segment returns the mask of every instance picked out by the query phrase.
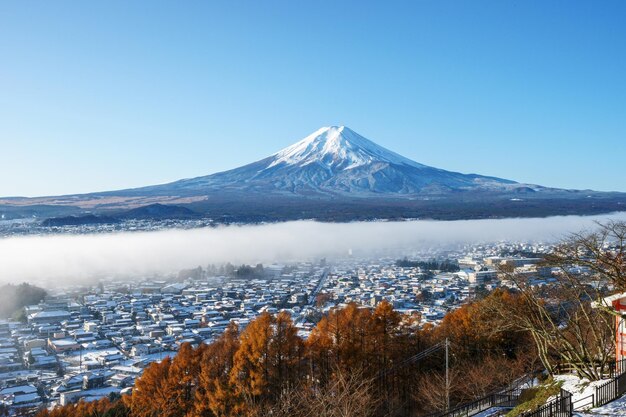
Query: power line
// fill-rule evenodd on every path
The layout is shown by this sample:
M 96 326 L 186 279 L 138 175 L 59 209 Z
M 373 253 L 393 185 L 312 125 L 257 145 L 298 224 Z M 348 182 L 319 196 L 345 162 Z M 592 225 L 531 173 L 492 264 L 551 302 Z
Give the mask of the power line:
M 398 363 L 392 367 L 385 370 L 380 373 L 384 375 L 395 372 L 397 369 L 409 364 L 414 363 L 429 356 L 439 350 L 445 348 L 447 342 L 443 341 L 436 344 L 423 351 L 404 360 Z
M 408 365 L 419 361 L 431 355 L 440 350 L 445 349 L 445 383 L 446 405 L 446 410 L 449 409 L 449 348 L 450 344 L 447 337 L 443 342 L 440 342 L 423 351 L 404 360 L 390 368 L 383 371 L 379 374 L 379 378 L 383 378 L 399 369 Z

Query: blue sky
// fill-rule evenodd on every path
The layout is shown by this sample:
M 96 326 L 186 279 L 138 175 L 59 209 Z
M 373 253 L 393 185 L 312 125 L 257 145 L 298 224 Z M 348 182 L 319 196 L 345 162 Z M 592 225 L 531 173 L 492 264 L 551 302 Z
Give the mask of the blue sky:
M 626 191 L 626 1 L 392 1 L 370 2 L 362 1 L 322 1 L 50 2 L 8 1 L 0 3 L 0 195 L 36 196 L 118 189 L 159 183 L 221 171 L 263 158 L 325 125 L 345 125 L 380 144 L 421 163 L 455 171 L 479 173 L 549 186 Z

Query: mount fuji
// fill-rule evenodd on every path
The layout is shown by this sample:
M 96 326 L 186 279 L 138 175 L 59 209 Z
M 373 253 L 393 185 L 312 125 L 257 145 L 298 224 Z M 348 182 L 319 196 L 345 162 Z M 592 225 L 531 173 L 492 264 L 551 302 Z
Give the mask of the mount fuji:
M 332 126 L 321 128 L 298 142 L 262 160 L 231 170 L 207 176 L 183 180 L 166 185 L 142 188 L 138 190 L 160 193 L 169 193 L 174 190 L 184 194 L 217 190 L 257 192 L 305 196 L 315 195 L 361 197 L 402 197 L 422 195 L 440 195 L 457 191 L 484 190 L 499 191 L 531 188 L 509 180 L 472 174 L 463 174 L 430 167 L 411 160 L 374 143 L 345 126 Z M 543 187 L 531 186 L 536 189 Z
M 0 213 L 4 218 L 79 215 L 96 213 L 121 219 L 136 218 L 191 218 L 201 216 L 227 222 L 275 221 L 312 218 L 330 221 L 421 218 L 451 219 L 507 217 L 526 217 L 573 214 L 596 214 L 625 210 L 626 194 L 577 190 L 567 190 L 520 183 L 507 179 L 448 171 L 418 163 L 383 147 L 344 126 L 322 127 L 294 144 L 261 160 L 227 171 L 165 184 L 117 191 L 54 197 L 0 199 Z

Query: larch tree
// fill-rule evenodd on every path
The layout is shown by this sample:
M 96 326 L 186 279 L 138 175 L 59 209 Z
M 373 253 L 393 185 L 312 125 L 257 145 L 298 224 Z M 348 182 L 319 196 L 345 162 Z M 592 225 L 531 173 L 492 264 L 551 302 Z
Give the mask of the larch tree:
M 131 396 L 123 398 L 128 402 L 133 417 L 177 417 L 182 415 L 177 408 L 178 400 L 172 397 L 171 380 L 169 377 L 172 360 L 167 357 L 159 363 L 153 363 L 146 368 L 142 377 L 137 380 Z
M 194 417 L 224 417 L 237 415 L 241 410 L 243 406 L 233 384 L 231 384 L 230 377 L 234 362 L 234 357 L 239 348 L 239 331 L 237 325 L 231 323 L 224 333 L 214 342 L 204 350 L 201 360 L 201 368 L 198 379 L 198 386 L 195 394 Z
M 271 363 L 270 350 L 272 338 L 274 319 L 269 313 L 263 313 L 249 323 L 245 330 L 241 334 L 239 348 L 235 355 L 230 377 L 230 381 L 238 390 L 239 394 L 246 398 L 250 402 L 254 402 L 268 396 L 270 391 L 270 367 Z
M 273 382 L 274 389 L 273 396 L 277 397 L 286 389 L 293 385 L 297 382 L 300 371 L 303 354 L 304 343 L 298 335 L 298 330 L 294 325 L 289 314 L 285 312 L 280 312 L 276 317 L 274 321 L 272 340 L 270 344 L 270 351 L 272 366 L 271 378 Z

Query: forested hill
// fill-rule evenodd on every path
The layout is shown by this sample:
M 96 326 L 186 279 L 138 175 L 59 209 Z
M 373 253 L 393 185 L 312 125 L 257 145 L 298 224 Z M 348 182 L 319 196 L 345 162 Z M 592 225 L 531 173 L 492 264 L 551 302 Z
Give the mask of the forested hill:
M 350 304 L 327 315 L 316 326 L 307 340 L 302 339 L 288 314 L 283 312 L 275 316 L 262 314 L 241 331 L 233 325 L 214 343 L 194 348 L 187 344 L 182 346 L 177 356 L 149 366 L 136 384 L 132 394 L 119 399 L 106 399 L 92 403 L 81 403 L 42 412 L 38 416 L 69 417 L 106 416 L 159 417 L 288 416 L 382 416 L 391 411 L 404 416 L 410 410 L 435 411 L 443 407 L 443 349 L 416 364 L 409 361 L 414 355 L 449 338 L 454 355 L 453 374 L 455 389 L 450 393 L 453 403 L 469 401 L 477 394 L 505 386 L 528 370 L 530 342 L 524 333 L 499 334 L 491 331 L 496 325 L 483 308 L 496 299 L 514 305 L 516 297 L 506 292 L 496 292 L 485 300 L 472 303 L 448 314 L 440 325 L 417 328 L 418 317 L 399 314 L 386 301 L 371 309 Z

